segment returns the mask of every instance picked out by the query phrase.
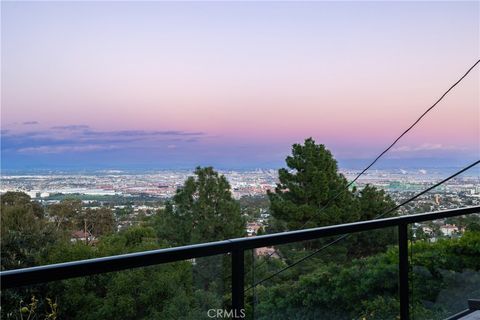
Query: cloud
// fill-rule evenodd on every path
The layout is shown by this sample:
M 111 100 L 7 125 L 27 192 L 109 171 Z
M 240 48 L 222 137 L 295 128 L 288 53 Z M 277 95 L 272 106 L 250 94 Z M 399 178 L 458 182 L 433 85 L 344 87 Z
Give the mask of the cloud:
M 172 130 L 117 130 L 107 131 L 95 130 L 87 125 L 79 124 L 72 125 L 54 126 L 44 130 L 18 131 L 2 131 L 2 151 L 7 151 L 22 154 L 51 154 L 79 152 L 92 152 L 116 149 L 144 149 L 149 150 L 166 148 L 172 150 L 172 146 L 179 147 L 184 143 L 189 143 L 196 142 L 207 135 L 203 132 Z
M 48 154 L 69 153 L 86 152 L 106 150 L 112 150 L 118 148 L 114 146 L 94 145 L 81 145 L 79 146 L 47 146 L 31 147 L 23 148 L 16 150 L 20 153 L 37 154 Z
M 37 121 L 26 121 L 28 122 L 24 122 L 21 124 L 26 125 L 36 125 L 40 123 Z
M 67 125 L 63 126 L 57 126 L 51 127 L 51 129 L 56 130 L 86 130 L 90 128 L 88 125 Z
M 160 136 L 201 136 L 205 134 L 202 132 L 190 132 L 170 130 L 164 131 L 159 131 L 137 130 L 129 130 L 107 131 L 99 131 L 89 130 L 84 132 L 85 135 L 102 136 L 114 136 L 133 137 L 137 137 Z
M 431 151 L 437 151 L 435 150 L 444 151 L 465 150 L 465 148 L 454 146 L 449 145 L 447 146 L 440 144 L 436 144 L 427 143 L 417 146 L 402 146 L 392 149 L 392 152 L 410 152 Z

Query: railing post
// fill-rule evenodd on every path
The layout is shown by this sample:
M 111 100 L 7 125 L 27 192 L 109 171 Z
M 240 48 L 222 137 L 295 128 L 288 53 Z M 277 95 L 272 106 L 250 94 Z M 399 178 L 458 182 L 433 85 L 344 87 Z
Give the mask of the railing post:
M 237 249 L 232 252 L 232 308 L 236 315 L 240 315 L 244 307 L 244 249 Z
M 409 320 L 409 278 L 408 271 L 409 273 L 408 250 L 408 224 L 403 223 L 398 225 L 399 261 L 399 284 L 400 306 L 400 320 Z

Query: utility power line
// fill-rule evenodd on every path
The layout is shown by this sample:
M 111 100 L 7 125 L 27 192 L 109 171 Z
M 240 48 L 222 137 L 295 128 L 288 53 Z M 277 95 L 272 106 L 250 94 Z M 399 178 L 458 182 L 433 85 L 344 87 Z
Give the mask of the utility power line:
M 455 87 L 480 63 L 480 60 L 477 60 L 467 71 L 463 76 L 452 85 L 451 85 L 449 89 L 444 92 L 436 102 L 425 111 L 401 134 L 384 150 L 346 186 L 342 191 L 338 193 L 332 198 L 328 200 L 325 206 L 323 206 L 317 214 L 323 211 L 329 204 L 329 203 L 337 198 L 362 176 L 365 172 L 371 168 L 380 158 L 395 146 L 398 141 L 418 124 L 438 103 Z M 300 229 L 303 229 L 307 223 L 311 221 L 311 218 L 304 223 Z
M 411 130 L 417 124 L 434 108 L 435 108 L 438 103 L 455 87 L 480 63 L 480 60 L 477 60 L 463 75 L 440 96 L 432 106 L 431 106 L 425 111 L 401 134 L 384 150 L 366 167 L 349 183 L 346 186 L 343 190 L 339 192 L 333 197 L 328 199 L 326 204 L 320 208 L 320 210 L 314 215 L 317 215 L 325 210 L 330 204 L 330 203 L 336 199 L 347 190 L 354 183 L 368 170 L 385 154 L 395 146 L 398 141 Z M 302 229 L 311 221 L 313 217 L 311 217 L 299 228 Z M 270 253 L 257 268 L 262 266 L 273 253 Z M 250 271 L 248 271 L 244 274 L 246 274 Z

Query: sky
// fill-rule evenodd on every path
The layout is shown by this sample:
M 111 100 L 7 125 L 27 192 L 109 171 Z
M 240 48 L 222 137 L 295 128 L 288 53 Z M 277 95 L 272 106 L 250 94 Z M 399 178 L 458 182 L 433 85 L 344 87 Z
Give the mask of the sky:
M 189 168 L 205 164 L 224 169 L 282 167 L 292 145 L 310 137 L 327 146 L 343 167 L 360 167 L 375 157 L 431 105 L 480 58 L 480 2 L 358 2 L 1 2 L 1 169 L 69 168 L 78 169 L 113 168 L 150 169 Z M 478 66 L 416 127 L 390 151 L 378 166 L 463 166 L 480 157 L 480 74 Z

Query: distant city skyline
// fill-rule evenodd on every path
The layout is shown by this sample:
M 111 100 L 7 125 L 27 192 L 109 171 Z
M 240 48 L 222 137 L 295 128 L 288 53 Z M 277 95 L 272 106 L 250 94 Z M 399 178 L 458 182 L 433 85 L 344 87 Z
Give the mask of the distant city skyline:
M 480 57 L 480 2 L 2 2 L 1 135 L 1 169 L 137 169 L 192 168 L 198 165 L 211 165 L 221 169 L 276 168 L 282 166 L 293 145 L 311 137 L 328 147 L 343 168 L 359 168 L 380 153 Z M 480 157 L 480 72 L 477 68 L 378 164 L 378 168 L 447 167 L 465 165 Z

